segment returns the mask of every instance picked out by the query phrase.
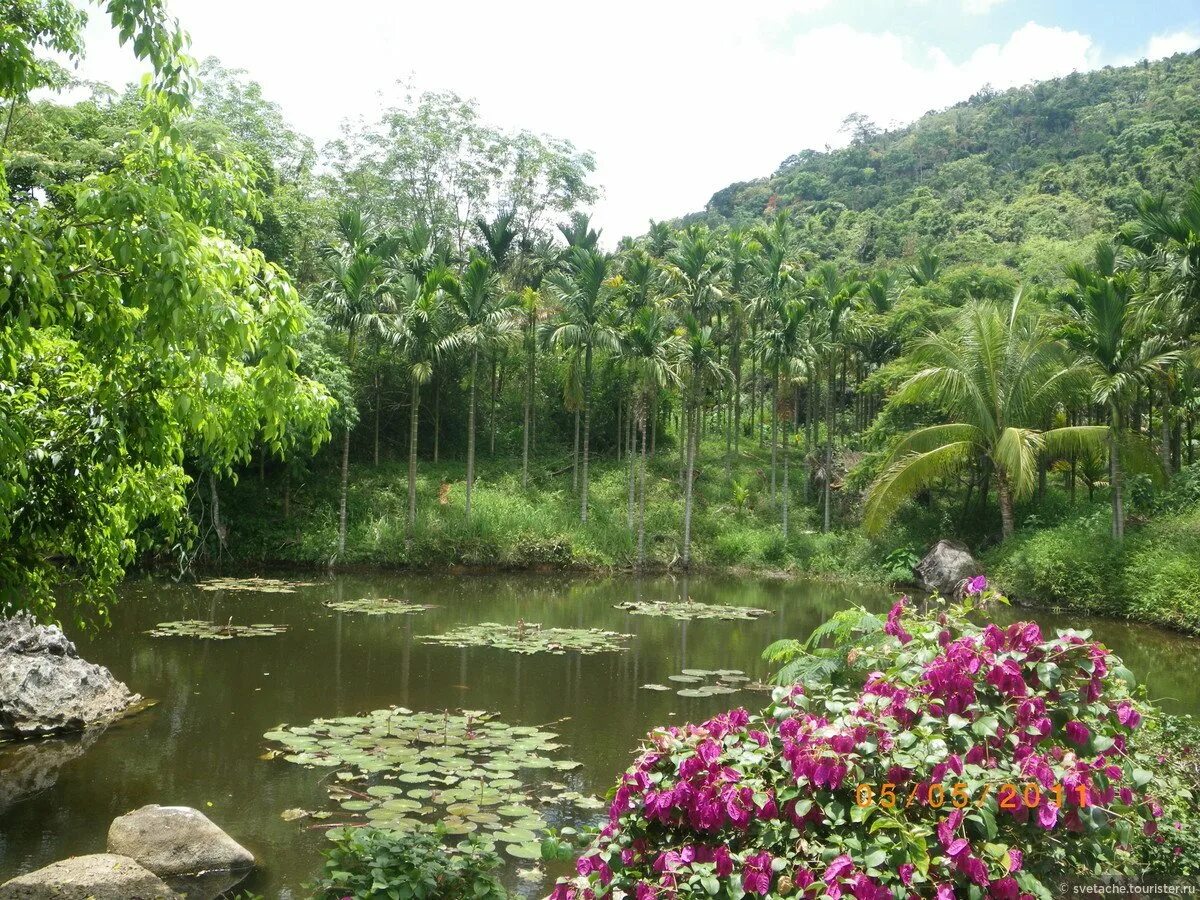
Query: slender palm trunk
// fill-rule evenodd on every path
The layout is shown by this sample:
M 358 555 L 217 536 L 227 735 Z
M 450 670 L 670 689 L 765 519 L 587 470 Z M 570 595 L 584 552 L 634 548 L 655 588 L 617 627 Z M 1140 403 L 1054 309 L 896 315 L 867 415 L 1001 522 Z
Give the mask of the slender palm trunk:
M 778 404 L 779 377 L 779 362 L 777 358 L 774 367 L 774 375 L 772 393 L 772 416 L 771 439 L 771 501 L 773 505 L 777 502 L 776 475 L 777 468 Z
M 380 376 L 377 372 L 374 378 L 375 395 L 374 412 L 374 466 L 378 467 L 380 460 L 380 407 L 381 403 Z
M 474 477 L 476 416 L 476 388 L 478 356 L 477 348 L 472 354 L 470 378 L 468 425 L 468 447 L 465 500 L 465 515 L 469 520 L 471 512 L 472 489 Z
M 629 468 L 628 479 L 628 490 L 627 523 L 628 527 L 632 531 L 634 524 L 635 490 L 636 472 L 636 434 L 633 426 L 634 422 L 634 404 L 631 402 L 628 418 L 628 428 L 630 442 L 627 447 L 627 459 Z M 644 412 L 638 414 L 644 416 Z
M 637 562 L 637 566 L 640 571 L 645 563 L 645 520 L 646 486 L 647 440 L 647 432 L 645 412 L 643 408 L 640 419 L 641 439 L 641 451 L 639 468 Z
M 522 463 L 522 489 L 528 489 L 529 460 L 531 429 L 531 411 L 535 372 L 534 368 L 535 362 L 532 347 L 527 364 L 526 380 L 524 401 Z
M 1112 512 L 1112 538 L 1118 542 L 1123 540 L 1124 532 L 1124 517 L 1122 491 L 1122 473 L 1119 456 L 1120 416 L 1115 404 L 1111 408 L 1111 417 L 1109 437 L 1110 467 L 1110 481 Z
M 1172 473 L 1171 434 L 1171 426 L 1169 412 L 1170 408 L 1168 387 L 1164 386 L 1161 396 L 1160 411 L 1160 453 L 1162 466 L 1165 474 L 1169 477 Z
M 577 405 L 574 415 L 574 438 L 572 462 L 572 491 L 578 491 L 578 469 L 580 438 L 580 424 L 581 412 Z
M 225 549 L 227 540 L 227 529 L 221 517 L 219 492 L 218 491 L 217 476 L 210 472 L 209 477 L 211 504 L 211 514 L 213 525 L 218 541 L 218 555 L 222 555 Z
M 435 378 L 433 385 L 435 412 L 433 448 L 433 463 L 437 465 L 439 458 L 440 420 L 440 388 L 438 380 Z
M 592 367 L 592 347 L 590 343 L 585 348 L 585 371 L 584 375 L 582 469 L 581 476 L 581 522 L 586 523 L 588 518 L 589 470 L 590 410 Z
M 408 524 L 410 539 L 415 528 L 416 512 L 416 485 L 420 386 L 418 382 L 414 376 L 411 387 L 410 420 L 408 458 Z
M 685 482 L 684 534 L 683 541 L 682 564 L 685 571 L 690 568 L 690 550 L 691 524 L 693 505 L 693 490 L 695 455 L 695 439 L 696 429 L 693 425 L 689 430 L 689 435 L 687 443 L 687 460 Z M 691 417 L 695 417 L 700 398 L 693 399 Z M 693 368 L 693 385 L 697 384 L 699 377 L 698 368 Z
M 497 397 L 499 378 L 497 363 L 497 356 L 494 351 L 492 355 L 491 378 L 491 392 L 489 418 L 490 433 L 489 456 L 495 457 L 496 425 L 496 419 Z
M 831 526 L 831 488 L 833 469 L 833 414 L 832 399 L 836 385 L 836 366 L 831 359 L 828 375 L 828 382 L 825 400 L 825 410 L 826 430 L 823 490 L 823 533 L 828 533 Z
M 788 536 L 789 510 L 789 464 L 790 450 L 788 442 L 788 429 L 785 423 L 783 438 L 783 445 L 782 449 L 783 461 L 782 500 L 782 531 L 785 542 Z
M 343 555 L 345 551 L 347 527 L 348 468 L 350 444 L 350 426 L 348 425 L 344 428 L 340 478 L 338 556 Z

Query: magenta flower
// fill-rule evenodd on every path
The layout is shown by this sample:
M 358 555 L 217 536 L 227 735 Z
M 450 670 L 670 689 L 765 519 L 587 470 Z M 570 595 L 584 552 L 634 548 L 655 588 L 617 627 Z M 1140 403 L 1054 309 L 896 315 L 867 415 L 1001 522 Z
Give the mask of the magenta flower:
M 903 886 L 911 886 L 913 873 L 915 872 L 915 865 L 911 863 L 904 863 L 899 866 L 897 872 Z
M 828 884 L 832 884 L 853 868 L 853 859 L 847 854 L 842 854 L 834 859 L 827 868 L 823 880 Z
M 742 876 L 742 887 L 745 892 L 754 894 L 765 895 L 769 893 L 771 884 L 771 869 L 772 857 L 768 852 L 763 851 L 746 859 L 743 865 Z
M 964 587 L 964 593 L 967 595 L 976 595 L 982 593 L 988 586 L 988 581 L 984 575 L 980 575 L 968 579 Z
M 1082 745 L 1086 743 L 1090 736 L 1090 731 L 1083 723 L 1077 720 L 1070 720 L 1064 727 L 1067 739 L 1077 745 Z

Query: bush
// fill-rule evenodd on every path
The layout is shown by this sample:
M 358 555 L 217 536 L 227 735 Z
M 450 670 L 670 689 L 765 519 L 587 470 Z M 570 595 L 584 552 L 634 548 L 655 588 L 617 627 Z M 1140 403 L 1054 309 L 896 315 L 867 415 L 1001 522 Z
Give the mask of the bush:
M 988 569 L 994 580 L 1011 596 L 1024 600 L 1060 604 L 1081 612 L 1122 616 L 1126 613 L 1120 582 L 1122 548 L 1111 540 L 1107 518 L 1098 516 L 1057 527 L 1020 533 L 987 557 Z
M 1130 541 L 1121 578 L 1122 593 L 1127 599 L 1125 615 L 1143 621 L 1161 624 L 1192 633 L 1200 633 L 1200 586 L 1195 575 L 1200 568 L 1200 515 L 1194 512 L 1190 515 L 1174 516 L 1155 521 Z
M 323 875 L 314 886 L 317 896 L 340 900 L 388 897 L 406 900 L 460 900 L 468 897 L 477 900 L 506 900 L 508 894 L 491 872 L 502 863 L 494 853 L 471 850 L 450 854 L 441 845 L 441 835 L 420 832 L 403 834 L 386 830 L 365 827 L 337 829 L 329 834 L 334 846 L 326 851 Z
M 1139 875 L 1149 868 L 1147 837 L 1160 834 L 1159 820 L 1188 793 L 1181 771 L 1167 766 L 1133 737 L 1149 710 L 1130 695 L 1132 677 L 1105 648 L 1070 630 L 1047 640 L 1036 624 L 974 626 L 962 610 L 917 617 L 900 602 L 888 615 L 884 630 L 890 639 L 857 648 L 853 667 L 870 673 L 852 689 L 830 685 L 776 688 L 772 704 L 758 716 L 737 708 L 698 725 L 657 729 L 617 785 L 606 827 L 577 863 L 578 878 L 558 882 L 551 900 L 623 895 L 643 900 L 668 897 L 731 900 L 748 895 L 889 899 L 895 897 L 1049 897 L 1065 875 L 1090 872 Z M 1155 853 L 1183 854 L 1172 827 Z

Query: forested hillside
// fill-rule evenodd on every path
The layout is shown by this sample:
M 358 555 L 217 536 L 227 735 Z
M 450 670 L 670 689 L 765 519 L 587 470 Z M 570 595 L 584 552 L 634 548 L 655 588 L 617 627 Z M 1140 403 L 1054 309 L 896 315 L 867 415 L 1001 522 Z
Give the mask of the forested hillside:
M 860 114 L 846 117 L 849 146 L 826 152 L 806 150 L 786 159 L 770 177 L 730 185 L 716 192 L 704 212 L 685 217 L 684 223 L 703 221 L 712 226 L 753 223 L 779 209 L 803 217 L 803 247 L 822 258 L 859 266 L 878 266 L 914 256 L 921 248 L 937 250 L 944 262 L 1013 267 L 1027 280 L 1047 284 L 1060 279 L 1064 265 L 1086 253 L 1098 235 L 1110 235 L 1133 215 L 1143 193 L 1175 193 L 1200 176 L 1200 54 L 1193 53 L 1123 68 L 1111 67 L 1001 92 L 986 89 L 946 110 L 930 112 L 907 127 L 884 132 Z

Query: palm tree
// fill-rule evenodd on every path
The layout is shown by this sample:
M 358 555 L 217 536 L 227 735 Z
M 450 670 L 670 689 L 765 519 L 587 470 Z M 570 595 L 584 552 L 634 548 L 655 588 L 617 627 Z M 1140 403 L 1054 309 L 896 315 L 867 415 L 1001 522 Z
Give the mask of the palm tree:
M 752 346 L 759 348 L 754 359 L 765 366 L 766 362 L 762 357 L 770 342 L 756 340 L 759 329 L 770 329 L 780 316 L 784 305 L 784 293 L 795 281 L 796 272 L 793 257 L 796 234 L 785 213 L 779 212 L 769 228 L 758 229 L 755 237 L 762 253 L 754 262 L 762 283 L 762 293 L 752 305 Z M 778 427 L 778 379 L 773 379 L 773 408 L 771 438 L 771 502 L 776 502 L 776 486 Z M 757 376 L 752 381 L 752 408 L 757 406 Z M 757 415 L 757 409 L 753 409 L 753 414 Z
M 919 253 L 916 261 L 905 266 L 905 272 L 913 283 L 919 287 L 933 284 L 939 277 L 941 259 L 937 253 L 928 248 L 923 248 Z
M 559 225 L 559 230 L 568 244 L 567 252 L 568 257 L 577 248 L 588 250 L 593 250 L 597 248 L 601 232 L 590 227 L 590 217 L 585 212 L 577 212 L 572 215 L 570 222 Z
M 764 345 L 764 362 L 772 366 L 776 407 L 774 419 L 779 420 L 779 386 L 784 375 L 790 377 L 806 342 L 809 323 L 807 309 L 800 301 L 792 299 L 784 302 L 773 321 L 765 326 L 761 337 Z M 783 420 L 782 446 L 783 450 L 782 515 L 782 529 L 785 540 L 788 533 L 789 489 L 788 477 L 790 452 L 788 428 L 793 416 L 786 416 Z
M 1145 327 L 1144 311 L 1135 304 L 1135 272 L 1117 272 L 1115 248 L 1110 243 L 1102 243 L 1096 248 L 1092 266 L 1074 264 L 1066 270 L 1073 287 L 1064 296 L 1068 319 L 1061 331 L 1062 338 L 1083 364 L 1092 382 L 1092 400 L 1109 410 L 1108 448 L 1113 538 L 1120 541 L 1124 533 L 1121 452 L 1134 438 L 1122 434 L 1123 417 L 1135 387 L 1148 383 L 1177 360 L 1178 354 L 1168 347 L 1162 334 L 1149 333 Z M 1135 458 L 1144 459 L 1145 453 L 1135 453 Z
M 724 247 L 729 286 L 728 306 L 729 318 L 732 416 L 726 443 L 726 472 L 731 471 L 733 453 L 739 450 L 742 412 L 741 396 L 742 388 L 742 354 L 744 339 L 743 333 L 745 296 L 753 270 L 755 257 L 761 252 L 761 245 L 739 229 L 733 228 L 726 234 Z
M 827 533 L 831 526 L 831 491 L 833 476 L 833 450 L 836 428 L 833 398 L 836 388 L 837 361 L 844 349 L 844 334 L 849 313 L 853 310 L 855 298 L 862 288 L 861 282 L 842 277 L 833 263 L 825 263 L 818 269 L 810 283 L 811 294 L 827 378 L 825 397 L 825 448 L 823 466 L 823 532 Z
M 385 334 L 392 311 L 389 292 L 389 261 L 394 257 L 398 244 L 396 240 L 379 232 L 371 221 L 356 208 L 346 208 L 339 213 L 337 220 L 338 243 L 325 248 L 322 255 L 328 278 L 320 286 L 320 299 L 326 308 L 329 321 L 347 334 L 347 363 L 353 367 L 360 337 Z M 349 450 L 352 422 L 348 419 L 343 432 L 339 504 L 338 556 L 344 555 L 346 542 Z
M 617 349 L 620 339 L 608 316 L 613 287 L 609 282 L 611 260 L 597 249 L 579 246 L 568 251 L 564 270 L 551 276 L 549 281 L 558 296 L 561 308 L 559 319 L 551 334 L 550 341 L 553 346 L 576 348 L 583 353 L 582 397 L 583 431 L 581 484 L 581 522 L 587 523 L 589 485 L 588 476 L 593 358 L 596 349 Z
M 411 539 L 416 519 L 416 484 L 420 388 L 432 378 L 441 342 L 449 325 L 444 289 L 453 282 L 453 275 L 446 267 L 436 266 L 421 279 L 411 273 L 404 275 L 394 287 L 398 310 L 392 337 L 403 354 L 408 371 L 411 391 L 408 469 L 408 526 Z
M 912 358 L 924 367 L 906 381 L 888 403 L 892 405 L 922 403 L 944 411 L 949 422 L 917 429 L 904 436 L 893 449 L 883 471 L 868 492 L 864 521 L 868 532 L 877 532 L 906 498 L 978 459 L 988 467 L 996 480 L 1005 539 L 1015 532 L 1013 500 L 1029 493 L 1036 483 L 1039 455 L 1051 458 L 1104 446 L 1109 430 L 1102 426 L 1071 426 L 1040 431 L 1032 423 L 1044 422 L 1062 398 L 1075 395 L 1087 385 L 1087 371 L 1065 360 L 1063 349 L 1037 314 L 1023 311 L 1019 291 L 1007 313 L 991 304 L 973 303 L 960 310 L 954 331 L 931 334 L 916 347 Z
M 446 282 L 444 287 L 455 322 L 453 330 L 442 339 L 440 349 L 449 352 L 468 351 L 470 356 L 469 372 L 468 447 L 465 497 L 465 515 L 470 518 L 475 461 L 478 360 L 481 350 L 496 352 L 518 326 L 513 314 L 515 299 L 512 294 L 501 291 L 498 277 L 488 259 L 475 254 L 458 279 Z
M 682 565 L 685 570 L 690 567 L 691 522 L 693 509 L 694 477 L 698 429 L 695 424 L 704 401 L 705 389 L 710 385 L 722 385 L 727 372 L 721 365 L 711 326 L 703 325 L 690 313 L 684 315 L 680 366 L 688 375 L 687 395 L 689 400 L 685 418 L 692 421 L 687 431 L 684 522 L 683 529 Z
M 634 405 L 638 431 L 641 437 L 641 448 L 638 477 L 638 510 L 637 567 L 642 568 L 645 562 L 645 524 L 647 436 L 647 414 L 651 403 L 661 390 L 680 385 L 678 363 L 684 349 L 681 337 L 672 332 L 662 311 L 655 305 L 647 305 L 637 309 L 623 337 L 623 353 L 634 379 L 635 399 Z

